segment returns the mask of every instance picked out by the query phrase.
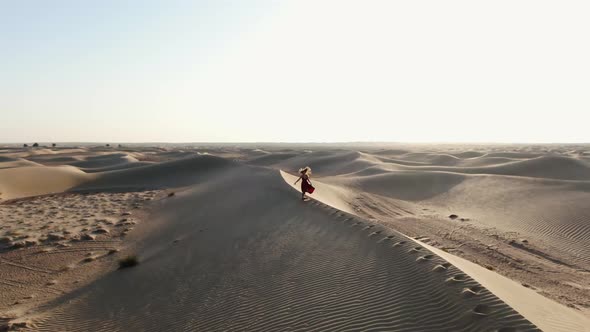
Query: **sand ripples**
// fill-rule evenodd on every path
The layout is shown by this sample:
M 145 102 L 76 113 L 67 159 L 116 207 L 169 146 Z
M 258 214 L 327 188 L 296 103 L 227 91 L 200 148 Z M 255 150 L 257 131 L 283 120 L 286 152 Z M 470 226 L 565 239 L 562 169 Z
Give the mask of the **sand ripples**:
M 174 210 L 176 220 L 168 220 L 154 245 L 163 248 L 134 269 L 117 272 L 81 291 L 48 311 L 46 318 L 37 318 L 35 331 L 69 330 L 152 331 L 233 331 L 472 331 L 514 329 L 521 331 L 535 330 L 534 326 L 488 291 L 437 256 L 400 235 L 317 202 L 300 203 L 296 198 L 296 193 L 281 189 L 251 192 L 247 198 L 232 190 L 233 186 L 225 186 L 205 195 L 198 194 L 169 208 Z M 248 207 L 239 219 L 228 219 L 228 210 L 211 203 L 221 197 L 231 200 L 236 207 Z M 182 241 L 168 246 L 169 237 L 180 232 L 187 235 Z M 193 232 L 206 224 L 207 233 Z M 275 180 L 266 179 L 269 189 Z M 472 290 L 469 296 L 465 296 L 465 289 Z M 190 202 L 198 206 L 185 207 Z

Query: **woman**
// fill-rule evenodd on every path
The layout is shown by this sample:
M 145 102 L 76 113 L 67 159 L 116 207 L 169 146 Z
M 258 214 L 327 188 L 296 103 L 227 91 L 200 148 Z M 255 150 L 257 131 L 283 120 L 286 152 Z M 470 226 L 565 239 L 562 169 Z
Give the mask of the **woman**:
M 308 166 L 304 168 L 299 170 L 300 174 L 300 176 L 296 182 L 295 181 L 295 186 L 301 179 L 302 181 L 301 186 L 302 196 L 301 200 L 305 200 L 306 196 L 304 195 L 307 193 L 313 193 L 315 189 L 312 185 L 310 181 L 309 177 L 311 174 L 311 168 Z

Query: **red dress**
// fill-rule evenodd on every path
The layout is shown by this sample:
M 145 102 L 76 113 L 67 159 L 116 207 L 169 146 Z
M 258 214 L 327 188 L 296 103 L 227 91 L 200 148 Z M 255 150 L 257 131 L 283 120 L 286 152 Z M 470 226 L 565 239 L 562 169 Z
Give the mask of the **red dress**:
M 301 176 L 302 181 L 301 184 L 301 191 L 304 193 L 313 193 L 315 189 L 311 184 L 309 181 L 309 177 L 305 174 Z

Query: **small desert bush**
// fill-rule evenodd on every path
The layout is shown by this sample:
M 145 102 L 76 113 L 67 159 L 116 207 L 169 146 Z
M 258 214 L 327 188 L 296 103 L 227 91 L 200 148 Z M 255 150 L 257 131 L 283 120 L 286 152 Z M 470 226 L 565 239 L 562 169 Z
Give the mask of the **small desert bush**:
M 139 264 L 139 261 L 137 256 L 135 255 L 130 255 L 119 260 L 119 268 L 121 269 L 135 266 Z

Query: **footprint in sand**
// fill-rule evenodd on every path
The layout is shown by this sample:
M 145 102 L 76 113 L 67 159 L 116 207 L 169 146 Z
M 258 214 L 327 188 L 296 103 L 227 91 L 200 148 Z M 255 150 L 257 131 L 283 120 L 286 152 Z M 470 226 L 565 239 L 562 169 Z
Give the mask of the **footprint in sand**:
M 388 241 L 389 241 L 395 236 L 387 236 L 383 238 L 379 241 L 377 242 L 382 243 Z
M 472 286 L 474 287 L 464 288 L 461 293 L 464 297 L 468 298 L 480 295 L 483 288 L 484 287 L 476 286 Z
M 395 243 L 391 246 L 393 247 L 397 247 L 402 245 L 406 243 L 406 241 L 400 241 Z
M 417 262 L 424 262 L 432 260 L 433 256 L 434 255 L 423 255 L 425 256 L 421 256 L 416 259 Z
M 493 310 L 490 306 L 482 304 L 479 304 L 471 311 L 475 314 L 481 316 L 486 316 L 492 313 L 493 311 Z
M 433 271 L 440 272 L 448 270 L 448 268 L 452 265 L 449 263 L 442 263 L 444 264 L 439 264 L 434 267 L 433 270 Z
M 415 247 L 411 249 L 407 252 L 410 253 L 416 253 L 422 250 L 424 248 L 422 247 Z
M 447 279 L 446 278 L 446 282 L 461 282 L 466 280 L 467 278 L 467 276 L 463 274 L 458 274 L 454 276 Z

